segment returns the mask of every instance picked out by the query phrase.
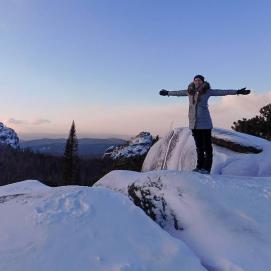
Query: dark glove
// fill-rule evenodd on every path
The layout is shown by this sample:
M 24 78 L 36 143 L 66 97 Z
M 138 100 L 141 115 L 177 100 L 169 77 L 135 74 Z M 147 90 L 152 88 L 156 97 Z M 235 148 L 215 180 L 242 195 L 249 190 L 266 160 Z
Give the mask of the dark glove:
M 169 91 L 168 91 L 164 89 L 160 90 L 159 94 L 163 96 L 168 96 Z
M 246 95 L 250 94 L 251 91 L 246 89 L 247 88 L 243 88 L 236 91 L 238 92 L 235 93 L 239 94 Z

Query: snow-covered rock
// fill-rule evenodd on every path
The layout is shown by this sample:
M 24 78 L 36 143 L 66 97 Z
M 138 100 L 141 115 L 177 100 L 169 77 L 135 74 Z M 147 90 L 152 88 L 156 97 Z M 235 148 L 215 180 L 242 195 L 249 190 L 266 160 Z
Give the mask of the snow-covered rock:
M 78 271 L 87 271 L 91 270 L 100 271 L 164 271 L 181 270 L 205 271 L 199 259 L 183 242 L 171 236 L 145 215 L 143 211 L 134 205 L 127 197 L 104 188 L 78 187 L 74 186 L 53 188 L 48 187 L 36 181 L 26 181 L 18 183 L 0 187 L 0 270 L 11 271 L 49 271 Z
M 116 191 L 119 191 L 128 196 L 154 220 L 174 237 L 183 241 L 195 252 L 207 270 L 212 271 L 269 271 L 271 264 L 271 177 L 244 177 L 213 175 L 203 175 L 198 173 L 162 170 L 142 173 L 123 171 L 113 171 L 102 178 L 96 185 L 106 187 Z
M 15 131 L 12 129 L 5 126 L 4 125 L 1 121 L 0 124 L 0 144 L 5 144 L 10 146 L 14 148 L 18 148 L 19 146 L 19 139 Z
M 214 128 L 213 130 L 212 128 L 212 140 L 214 144 L 227 148 L 236 152 L 245 153 L 259 153 L 263 151 L 263 145 L 266 145 L 266 140 L 261 138 L 243 133 L 237 132 L 235 131 L 218 128 Z
M 126 145 L 116 146 L 112 146 L 107 149 L 104 154 L 104 158 L 118 159 L 122 159 L 141 156 L 147 155 L 146 154 L 150 148 L 153 142 L 153 138 L 151 134 L 148 132 L 142 132 L 136 136 L 135 137 L 130 139 L 130 140 Z
M 257 137 L 233 131 L 222 129 L 213 129 L 212 137 L 215 138 L 220 146 L 213 144 L 213 164 L 211 173 L 214 174 L 248 176 L 271 176 L 271 142 Z M 191 171 L 196 165 L 196 160 L 197 158 L 195 144 L 191 132 L 188 128 L 177 128 L 171 131 L 152 146 L 145 159 L 141 170 L 145 172 L 147 171 L 163 169 L 182 170 L 186 170 Z M 242 153 L 233 151 L 233 149 L 241 149 Z M 243 153 L 244 149 L 248 152 L 251 150 L 259 150 L 257 151 L 251 151 L 251 153 Z

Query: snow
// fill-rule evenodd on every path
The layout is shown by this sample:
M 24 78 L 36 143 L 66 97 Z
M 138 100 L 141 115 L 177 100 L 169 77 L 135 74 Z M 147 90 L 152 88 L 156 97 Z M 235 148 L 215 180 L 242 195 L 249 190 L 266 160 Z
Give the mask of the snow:
M 114 147 L 112 146 L 107 149 L 104 154 L 104 157 L 109 157 L 113 159 L 126 158 L 145 155 L 148 151 L 152 145 L 153 139 L 151 134 L 147 132 L 142 132 L 135 137 L 130 140 L 127 145 L 120 146 Z
M 47 186 L 36 180 L 26 180 L 26 181 L 15 183 L 3 186 L 0 186 L 0 196 L 10 195 L 17 194 L 25 194 L 33 192 L 44 191 L 48 190 L 51 188 Z
M 153 197 L 154 210 L 159 214 L 162 210 L 157 203 L 157 198 L 163 198 L 169 213 L 174 213 L 185 230 L 176 230 L 168 218 L 164 227 L 172 236 L 185 242 L 196 254 L 207 269 L 213 271 L 252 271 L 256 270 L 269 271 L 271 264 L 271 177 L 246 177 L 211 175 L 203 175 L 198 173 L 163 170 L 143 173 L 138 173 L 137 178 L 133 172 L 124 171 L 112 172 L 106 175 L 97 185 L 107 187 L 116 190 L 122 190 L 127 196 L 127 190 L 123 189 L 124 180 L 128 186 L 134 183 L 144 188 L 149 184 L 151 193 L 148 197 Z M 157 189 L 158 185 L 151 184 L 160 184 L 161 190 Z M 118 175 L 119 182 L 115 181 Z M 110 179 L 114 181 L 110 185 Z
M 171 131 L 150 148 L 143 166 L 143 172 L 136 172 L 121 170 L 112 171 L 99 180 L 93 188 L 72 186 L 53 188 L 46 186 L 35 180 L 25 181 L 0 187 L 0 270 L 15 271 L 42 270 L 56 270 L 139 271 L 170 271 L 175 270 L 194 271 L 198 270 L 219 271 L 270 271 L 271 259 L 271 142 L 262 139 L 222 129 L 214 129 L 213 135 L 241 145 L 262 149 L 261 153 L 239 153 L 214 145 L 214 160 L 211 174 L 207 175 L 191 172 L 196 162 L 196 151 L 190 129 L 178 128 Z M 143 211 L 133 203 L 135 196 L 146 202 L 152 202 Z M 152 220 L 146 214 L 150 209 L 155 215 Z M 130 147 L 138 146 L 142 141 L 137 139 Z M 131 189 L 136 187 L 142 190 Z
M 103 177 L 97 182 L 94 185 L 94 187 L 100 187 L 98 186 L 106 187 L 113 190 L 121 192 L 127 195 L 128 195 L 127 187 L 130 185 L 138 179 L 143 173 L 136 172 L 134 171 L 118 170 L 114 170 L 109 173 Z M 127 172 L 128 178 L 126 176 L 125 172 Z
M 244 146 L 251 146 L 262 149 L 262 152 L 257 154 L 251 153 L 238 153 L 222 147 L 213 144 L 213 164 L 211 173 L 222 175 L 249 176 L 271 176 L 271 161 L 270 157 L 271 151 L 271 142 L 260 138 L 223 129 L 213 129 L 213 136 L 231 141 Z M 188 128 L 177 128 L 171 131 L 152 146 L 147 155 L 142 168 L 143 172 L 154 170 L 164 169 L 179 170 L 185 170 L 190 171 L 196 167 L 196 153 L 195 144 L 191 132 Z
M 254 147 L 260 150 L 263 150 L 265 146 L 270 144 L 270 142 L 266 140 L 255 136 L 242 133 L 235 131 L 219 128 L 216 128 L 212 129 L 212 135 L 217 138 L 221 138 L 229 141 L 237 143 L 244 146 L 248 146 Z
M 1 187 L 0 192 L 0 254 L 0 270 L 13 271 L 17 270 L 24 271 L 34 270 L 45 271 L 63 270 L 128 271 L 168 271 L 181 269 L 186 270 L 204 270 L 199 260 L 189 248 L 181 241 L 172 237 L 149 218 L 124 195 L 102 188 L 79 187 L 75 186 L 54 188 L 47 187 L 36 181 L 26 181 Z
M 14 148 L 18 148 L 19 146 L 19 139 L 15 131 L 12 129 L 5 126 L 4 125 L 1 121 L 0 123 L 0 144 L 6 144 Z

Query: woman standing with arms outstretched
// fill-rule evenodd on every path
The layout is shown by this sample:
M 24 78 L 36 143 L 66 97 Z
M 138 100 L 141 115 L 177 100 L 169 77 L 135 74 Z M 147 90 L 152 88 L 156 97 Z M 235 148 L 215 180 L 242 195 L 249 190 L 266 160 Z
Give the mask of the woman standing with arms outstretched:
M 189 96 L 189 111 L 188 115 L 189 119 L 189 127 L 192 131 L 195 142 L 197 154 L 197 166 L 193 171 L 199 172 L 205 174 L 209 174 L 211 171 L 213 156 L 212 144 L 211 137 L 211 131 L 213 127 L 211 118 L 210 113 L 208 107 L 208 100 L 211 96 L 215 96 L 238 95 L 238 94 L 247 95 L 251 91 L 244 88 L 237 90 L 227 90 L 211 89 L 210 85 L 205 79 L 202 75 L 195 75 L 193 82 L 189 84 L 187 90 L 169 91 L 162 89 L 159 94 L 163 96 Z

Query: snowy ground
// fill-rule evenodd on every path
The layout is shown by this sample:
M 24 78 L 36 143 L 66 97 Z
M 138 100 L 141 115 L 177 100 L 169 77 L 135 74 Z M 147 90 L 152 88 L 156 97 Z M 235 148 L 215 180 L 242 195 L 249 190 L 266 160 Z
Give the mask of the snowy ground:
M 27 271 L 31 270 L 38 271 L 87 271 L 140 271 L 205 270 L 196 256 L 184 243 L 172 237 L 148 217 L 125 196 L 104 188 L 77 187 L 73 186 L 69 187 L 49 188 L 36 181 L 25 181 L 0 188 L 0 270 L 11 271 Z
M 151 205 L 158 218 L 164 212 L 164 229 L 177 238 L 185 242 L 196 254 L 207 269 L 213 271 L 270 271 L 271 263 L 271 177 L 244 177 L 213 175 L 204 175 L 196 173 L 163 170 L 143 173 L 138 173 L 126 171 L 113 171 L 101 179 L 96 185 L 116 190 L 128 195 L 128 187 L 133 183 L 145 190 L 145 197 L 151 200 Z M 184 230 L 175 230 L 170 214 L 174 214 Z

